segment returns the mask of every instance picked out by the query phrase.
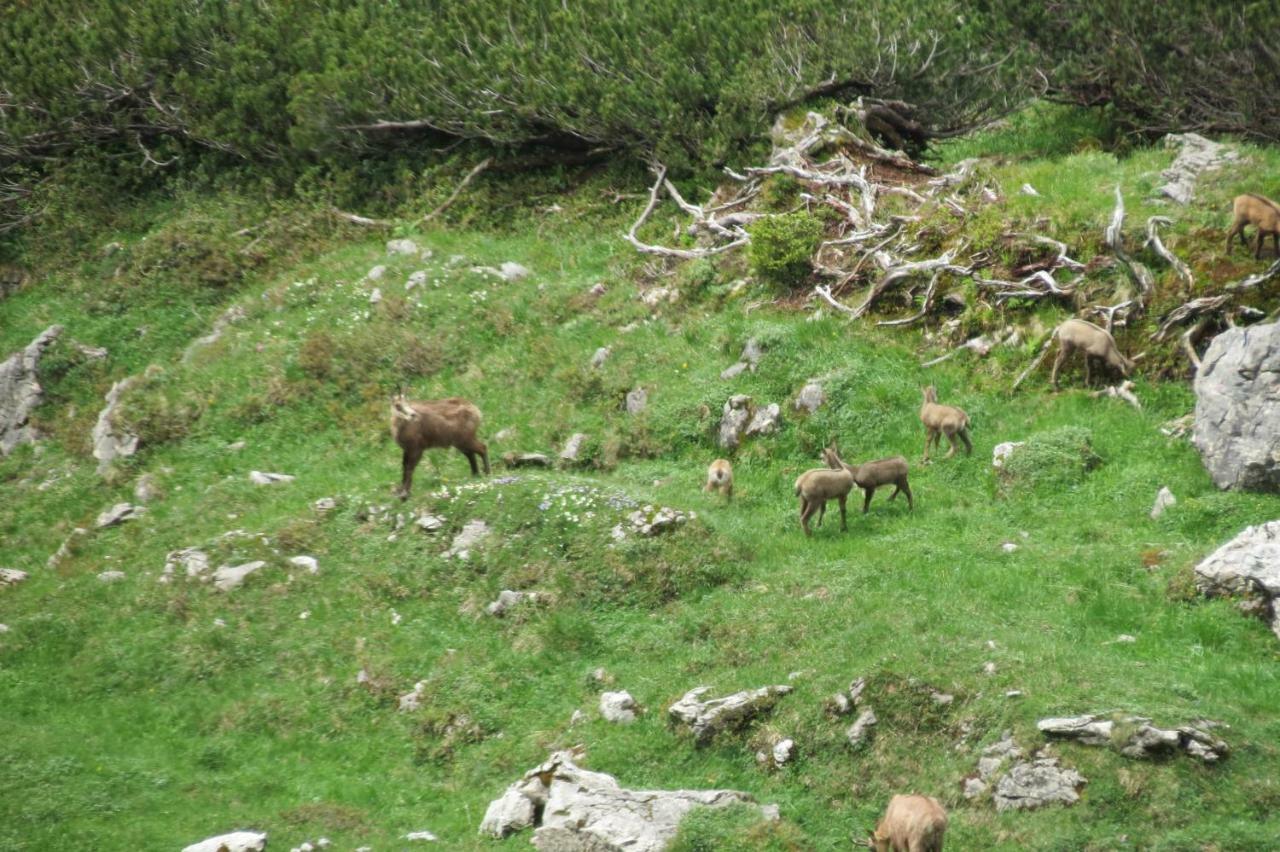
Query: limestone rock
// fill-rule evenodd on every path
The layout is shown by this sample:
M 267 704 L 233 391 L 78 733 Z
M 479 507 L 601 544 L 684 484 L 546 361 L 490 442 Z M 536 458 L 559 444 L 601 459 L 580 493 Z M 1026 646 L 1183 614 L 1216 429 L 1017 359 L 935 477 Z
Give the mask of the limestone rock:
M 410 841 L 418 841 L 435 842 L 439 839 L 436 835 L 429 831 L 423 830 L 424 831 L 411 832 L 405 835 L 403 839 Z
M 38 382 L 37 373 L 40 360 L 45 350 L 59 337 L 63 330 L 62 325 L 52 325 L 35 338 L 30 344 L 0 363 L 0 455 L 8 455 L 18 444 L 35 442 L 36 432 L 29 424 L 30 412 L 40 404 L 43 391 Z
M 559 455 L 559 458 L 562 462 L 569 463 L 577 462 L 582 448 L 588 437 L 585 433 L 575 433 L 569 437 Z
M 404 255 L 412 256 L 417 254 L 419 249 L 416 243 L 410 239 L 394 239 L 386 242 L 386 253 L 391 256 Z
M 632 533 L 644 537 L 652 537 L 675 530 L 697 516 L 692 512 L 686 512 L 669 507 L 656 507 L 647 505 L 631 512 L 627 517 L 625 523 L 616 525 L 613 533 L 614 539 L 621 539 L 626 537 L 628 530 Z
M 748 365 L 744 362 L 739 361 L 721 372 L 720 377 L 723 380 L 731 380 L 744 372 L 748 369 Z
M 141 475 L 135 484 L 133 491 L 135 499 L 140 503 L 151 503 L 161 495 L 160 490 L 156 483 L 155 478 L 151 473 Z
M 519 263 L 508 261 L 501 264 L 498 271 L 499 276 L 508 282 L 517 281 L 529 276 L 531 273 L 529 269 Z
M 160 582 L 170 582 L 179 570 L 189 579 L 204 579 L 209 569 L 209 555 L 196 547 L 189 547 L 179 550 L 169 552 L 160 578 Z
M 794 403 L 794 408 L 797 412 L 802 411 L 812 414 L 824 403 L 826 398 L 822 385 L 816 381 L 808 381 L 800 391 Z
M 751 418 L 751 397 L 744 394 L 739 394 L 730 397 L 724 405 L 719 430 L 719 443 L 722 448 L 731 449 L 736 448 L 740 443 L 742 434 Z
M 115 583 L 123 580 L 127 577 L 124 572 L 116 570 L 111 570 L 102 572 L 97 575 L 97 579 L 104 583 Z
M 225 311 L 216 319 L 210 333 L 199 338 L 192 342 L 184 351 L 182 358 L 183 362 L 187 362 L 198 349 L 213 344 L 219 340 L 229 325 L 242 321 L 246 318 L 246 313 L 243 307 L 239 305 L 235 305 Z
M 288 558 L 289 563 L 297 567 L 306 569 L 309 574 L 319 574 L 319 569 L 318 562 L 314 557 L 307 555 L 299 555 Z
M 647 405 L 647 393 L 645 389 L 641 387 L 637 387 L 626 394 L 625 407 L 626 412 L 631 415 L 637 415 L 643 412 Z
M 601 716 L 607 721 L 622 724 L 628 724 L 636 720 L 639 708 L 633 697 L 625 691 L 602 693 L 599 705 Z
M 105 398 L 107 405 L 100 413 L 91 433 L 93 444 L 93 457 L 98 460 L 98 475 L 105 474 L 114 459 L 132 456 L 137 450 L 140 441 L 137 435 L 118 432 L 113 422 L 114 417 L 120 406 L 121 396 L 138 377 L 128 377 L 113 384 Z
M 1078 788 L 1086 783 L 1085 777 L 1075 770 L 1061 766 L 1058 759 L 1049 757 L 1015 764 L 997 783 L 993 798 L 997 811 L 1039 808 L 1050 804 L 1073 805 L 1079 800 Z
M 484 520 L 475 519 L 467 522 L 453 540 L 448 550 L 444 553 L 445 558 L 457 558 L 465 560 L 469 557 L 470 551 L 491 535 L 491 530 Z
M 792 687 L 785 685 L 777 685 L 742 691 L 725 697 L 703 700 L 702 696 L 710 692 L 712 687 L 702 686 L 689 691 L 669 708 L 669 717 L 675 722 L 688 728 L 699 745 L 707 744 L 721 731 L 742 726 L 758 715 L 771 709 L 779 697 L 792 691 Z
M 1196 133 L 1168 134 L 1164 139 L 1165 147 L 1180 147 L 1179 152 L 1173 164 L 1160 175 L 1167 182 L 1159 187 L 1159 192 L 1180 204 L 1188 204 L 1194 196 L 1195 185 L 1201 173 L 1218 167 L 1237 158 L 1237 153 L 1227 146 L 1213 142 Z
M 499 594 L 496 600 L 486 605 L 486 612 L 490 615 L 496 617 L 502 617 L 510 610 L 525 603 L 535 603 L 541 596 L 538 592 L 503 590 Z
M 859 748 L 869 741 L 874 727 L 878 722 L 876 715 L 872 709 L 868 708 L 861 712 L 855 721 L 846 731 L 846 738 L 851 746 Z
M 1006 461 L 1017 449 L 1025 445 L 1026 441 L 1016 441 L 1014 442 L 1004 442 L 996 445 L 993 449 L 992 466 L 998 470 L 1003 468 Z
M 419 709 L 421 705 L 421 700 L 425 690 L 425 682 L 419 681 L 409 693 L 399 696 L 398 703 L 398 708 L 400 712 L 410 712 Z
M 611 348 L 606 346 L 600 347 L 595 351 L 590 360 L 590 367 L 598 369 L 604 365 L 611 353 Z
M 1092 715 L 1074 717 L 1040 719 L 1036 727 L 1048 736 L 1074 739 L 1085 745 L 1108 746 L 1125 756 L 1136 759 L 1149 759 L 1181 751 L 1206 763 L 1214 763 L 1229 754 L 1229 747 L 1224 741 L 1212 735 L 1208 729 L 1213 726 L 1202 723 L 1186 725 L 1171 729 L 1163 729 L 1152 725 L 1150 719 L 1134 716 L 1110 718 Z
M 257 560 L 237 566 L 223 566 L 214 571 L 212 577 L 214 585 L 219 591 L 228 592 L 241 586 L 247 577 L 266 566 L 266 561 Z
M 745 436 L 755 436 L 773 433 L 778 427 L 780 415 L 780 406 L 776 403 L 772 403 L 757 409 L 745 430 Z
M 1162 487 L 1157 494 L 1156 498 L 1150 513 L 1150 517 L 1155 520 L 1162 516 L 1167 509 L 1177 504 L 1176 498 L 1167 487 Z
M 1002 766 L 1008 761 L 1015 761 L 1022 758 L 1023 753 L 1013 740 L 1011 732 L 1005 731 L 1001 739 L 983 750 L 978 762 L 976 773 L 965 779 L 963 793 L 966 799 L 973 799 L 987 792 L 994 777 Z
M 764 350 L 762 346 L 756 338 L 751 338 L 746 341 L 740 360 L 746 363 L 754 373 L 764 355 Z
M 337 506 L 335 499 L 330 497 L 320 498 L 313 502 L 312 507 L 315 512 L 322 514 L 327 513 L 334 510 Z
M 279 473 L 264 472 L 252 470 L 249 475 L 250 481 L 257 485 L 270 485 L 280 483 L 286 483 L 294 481 L 296 476 Z
M 430 514 L 423 514 L 415 519 L 414 523 L 421 530 L 428 533 L 435 532 L 444 527 L 445 519 L 439 516 Z
M 1218 488 L 1280 492 L 1280 323 L 1229 328 L 1214 338 L 1195 377 L 1196 404 L 1193 441 L 1205 465 Z
M 126 502 L 122 502 L 99 514 L 94 525 L 99 529 L 106 528 L 139 518 L 146 513 L 146 507 L 138 506 Z
M 265 852 L 268 836 L 264 833 L 249 831 L 237 831 L 231 833 L 212 837 L 186 847 L 181 852 Z
M 491 803 L 479 828 L 482 835 L 501 838 L 536 823 L 532 844 L 544 852 L 659 852 L 669 845 L 686 813 L 697 807 L 723 807 L 736 804 L 755 805 L 755 800 L 748 794 L 727 790 L 707 790 L 639 791 L 622 788 L 614 776 L 582 769 L 575 764 L 576 753 L 559 751 L 508 788 L 503 796 Z
M 24 581 L 28 578 L 28 573 L 17 569 L 7 568 L 0 568 L 0 587 L 12 586 Z
M 407 293 L 416 287 L 421 286 L 425 286 L 428 275 L 425 270 L 417 270 L 409 275 L 405 287 Z
M 1260 600 L 1262 613 L 1267 616 L 1273 631 L 1280 638 L 1280 619 L 1276 613 L 1275 598 L 1280 595 L 1280 519 L 1247 528 L 1198 564 L 1194 570 L 1196 586 L 1205 596 L 1251 595 Z
M 503 454 L 503 462 L 509 467 L 547 467 L 551 466 L 551 458 L 545 454 L 530 452 L 522 453 L 513 451 Z
M 364 277 L 364 280 L 369 281 L 380 281 L 384 276 L 387 269 L 385 265 L 376 265 L 368 271 Z

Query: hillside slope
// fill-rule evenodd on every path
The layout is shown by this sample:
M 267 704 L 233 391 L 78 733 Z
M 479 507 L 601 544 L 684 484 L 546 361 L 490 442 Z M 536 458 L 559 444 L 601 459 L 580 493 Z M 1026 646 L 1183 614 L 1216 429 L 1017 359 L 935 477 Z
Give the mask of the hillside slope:
M 1159 430 L 1194 404 L 1185 382 L 1138 381 L 1142 410 L 1080 391 L 1007 393 L 1027 347 L 921 368 L 922 336 L 808 316 L 737 278 L 733 263 L 661 269 L 639 262 L 617 237 L 637 211 L 565 196 L 560 212 L 531 214 L 507 228 L 406 232 L 431 257 L 388 255 L 383 238 L 329 240 L 277 272 L 247 271 L 233 288 L 199 291 L 178 275 L 151 284 L 114 279 L 95 248 L 82 264 L 0 302 L 0 351 L 11 352 L 55 320 L 68 329 L 45 363 L 46 402 L 36 418 L 51 438 L 0 460 L 0 565 L 31 572 L 0 599 L 0 850 L 175 848 L 239 826 L 264 829 L 280 849 L 325 835 L 341 848 L 401 849 L 405 832 L 430 829 L 451 849 L 492 848 L 476 831 L 487 803 L 555 748 L 583 743 L 586 764 L 636 788 L 725 787 L 781 805 L 782 823 L 760 827 L 738 811 L 690 822 L 682 848 L 838 848 L 864 836 L 893 792 L 928 792 L 948 805 L 954 849 L 1265 849 L 1280 835 L 1274 635 L 1227 603 L 1188 600 L 1189 566 L 1244 526 L 1276 517 L 1274 497 L 1216 492 L 1190 445 Z M 1220 719 L 1234 751 L 1221 765 L 1134 762 L 1107 750 L 1060 745 L 1054 751 L 1089 779 L 1077 806 L 1001 814 L 960 794 L 981 750 L 1009 729 L 1028 750 L 1044 744 L 1034 722 L 1046 716 L 1133 711 L 1167 724 Z M 473 482 L 457 452 L 431 452 L 404 508 L 391 499 L 400 457 L 386 429 L 388 396 L 402 382 L 417 399 L 462 394 L 482 408 L 495 475 Z M 792 483 L 833 437 L 849 461 L 904 453 L 913 463 L 914 512 L 882 491 L 842 534 L 832 513 L 809 541 L 799 532 Z M 1171 155 L 1149 151 L 1122 163 L 1101 153 L 1003 166 L 1002 181 L 1031 180 L 1062 213 L 1058 237 L 1096 240 L 1116 178 L 1152 175 Z M 796 689 L 755 726 L 702 747 L 667 725 L 665 708 L 694 686 L 711 685 L 717 694 L 789 681 Z M 733 452 L 738 491 L 731 505 L 700 491 L 723 404 L 738 392 L 782 407 L 781 426 Z M 990 468 L 993 445 L 1063 430 L 1082 427 L 1102 464 L 1034 467 L 1022 481 L 1001 483 Z M 919 387 L 929 382 L 972 416 L 975 453 L 920 467 Z M 143 437 L 143 451 L 100 480 L 86 438 L 110 381 L 140 374 L 118 422 Z M 822 703 L 861 675 L 880 720 L 871 746 L 855 751 Z M 213 566 L 267 563 L 230 593 L 181 577 L 159 582 L 170 551 L 201 547 Z M 587 433 L 581 464 L 565 469 L 502 469 L 504 451 L 558 452 L 571 433 Z M 612 534 L 643 506 L 677 507 L 697 516 L 665 537 Z M 144 473 L 156 492 L 142 519 L 78 536 L 109 505 L 129 500 Z M 645 710 L 629 727 L 602 721 L 596 709 L 602 689 L 627 689 Z M 758 768 L 754 753 L 778 735 L 796 740 L 799 758 L 775 773 Z M 542 600 L 495 619 L 483 610 L 504 588 L 545 592 Z M 478 518 L 493 532 L 463 560 L 445 556 L 454 535 Z M 181 353 L 232 305 L 244 313 L 216 342 Z M 828 401 L 810 416 L 791 404 L 807 380 L 821 381 Z M 750 338 L 764 350 L 757 370 L 721 380 Z M 439 515 L 443 529 L 395 528 L 397 512 Z M 1162 485 L 1179 503 L 1155 522 L 1147 514 Z M 258 487 L 250 470 L 290 473 L 294 482 Z M 626 414 L 624 396 L 638 386 L 648 393 L 644 412 Z M 111 350 L 104 362 L 76 353 L 71 338 Z M 1011 193 L 1003 215 L 1017 217 L 1035 201 Z M 106 235 L 137 253 L 153 235 Z M 418 709 L 400 713 L 397 700 L 421 682 Z M 530 275 L 508 282 L 491 271 L 510 261 Z M 675 301 L 637 298 L 658 285 L 678 292 Z M 316 574 L 287 560 L 315 556 Z M 524 849 L 527 833 L 498 844 Z M 45 567 L 65 540 L 70 554 Z

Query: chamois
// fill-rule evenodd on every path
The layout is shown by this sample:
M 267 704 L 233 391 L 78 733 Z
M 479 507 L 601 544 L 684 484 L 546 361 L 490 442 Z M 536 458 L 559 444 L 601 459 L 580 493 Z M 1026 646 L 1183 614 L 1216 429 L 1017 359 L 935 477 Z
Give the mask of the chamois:
M 947 817 L 945 811 L 935 798 L 918 795 L 893 795 L 883 817 L 871 835 L 869 846 L 877 852 L 941 852 L 947 827 Z
M 1260 195 L 1248 193 L 1237 196 L 1233 202 L 1233 223 L 1228 231 L 1226 251 L 1230 252 L 1234 237 L 1238 234 L 1241 242 L 1247 249 L 1248 244 L 1244 229 L 1249 224 L 1257 227 L 1257 233 L 1255 252 L 1255 259 L 1259 259 L 1265 238 L 1269 235 L 1273 238 L 1277 256 L 1280 257 L 1280 205 Z
M 850 466 L 841 460 L 834 447 L 824 450 L 824 458 L 832 469 L 847 471 L 852 477 L 856 485 L 864 491 L 863 515 L 868 512 L 870 502 L 877 488 L 891 483 L 896 486 L 890 500 L 895 499 L 899 492 L 905 493 L 909 508 L 913 510 L 913 497 L 908 481 L 909 468 L 906 458 L 899 456 L 867 462 L 856 466 Z
M 707 473 L 707 479 L 703 490 L 707 492 L 720 491 L 725 495 L 727 501 L 731 501 L 733 496 L 733 472 L 731 463 L 724 459 L 717 459 L 710 464 Z
M 1079 349 L 1084 353 L 1085 385 L 1090 384 L 1090 357 L 1102 358 L 1106 363 L 1115 368 L 1125 377 L 1129 376 L 1134 363 L 1120 352 L 1111 334 L 1103 328 L 1081 319 L 1070 319 L 1060 324 L 1053 334 L 1058 338 L 1059 350 L 1054 362 L 1051 374 L 1051 383 L 1054 389 L 1058 389 L 1058 375 L 1060 367 L 1074 350 Z
M 483 416 L 477 407 L 466 399 L 456 397 L 422 402 L 410 402 L 400 392 L 392 400 L 391 433 L 403 451 L 402 481 L 396 492 L 402 500 L 407 500 L 410 494 L 413 475 L 424 451 L 428 449 L 455 447 L 467 457 L 474 477 L 481 473 L 475 457 L 480 456 L 486 476 L 490 471 L 486 444 L 476 436 Z
M 944 434 L 949 441 L 951 447 L 945 458 L 951 458 L 957 450 L 957 435 L 963 443 L 967 456 L 972 454 L 972 444 L 968 433 L 969 419 L 967 413 L 956 407 L 937 403 L 937 393 L 934 385 L 923 388 L 923 402 L 919 415 L 926 432 L 926 438 L 923 461 L 927 463 L 931 446 L 935 448 Z
M 824 450 L 823 457 L 829 467 L 812 469 L 801 474 L 795 482 L 795 494 L 800 497 L 800 522 L 806 536 L 812 535 L 808 522 L 815 511 L 819 512 L 818 525 L 820 526 L 825 513 L 826 501 L 836 499 L 840 507 L 842 531 L 847 530 L 846 515 L 846 500 L 855 483 L 852 475 L 848 470 L 833 463 L 832 459 L 839 460 L 833 447 Z

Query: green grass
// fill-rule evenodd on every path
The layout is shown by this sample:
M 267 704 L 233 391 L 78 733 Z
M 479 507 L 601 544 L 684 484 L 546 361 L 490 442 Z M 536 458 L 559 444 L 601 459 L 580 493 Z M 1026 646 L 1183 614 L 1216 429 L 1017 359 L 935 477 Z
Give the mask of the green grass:
M 0 793 L 0 850 L 174 848 L 239 826 L 265 829 L 282 849 L 325 834 L 340 847 L 398 848 L 404 832 L 430 828 L 451 848 L 527 847 L 527 834 L 496 844 L 475 836 L 486 803 L 555 748 L 584 743 L 587 765 L 634 787 L 729 787 L 781 805 L 783 825 L 763 828 L 743 813 L 698 816 L 678 848 L 839 848 L 864 835 L 895 791 L 937 795 L 951 811 L 951 845 L 958 849 L 1268 849 L 1279 831 L 1276 638 L 1227 603 L 1184 600 L 1188 567 L 1244 526 L 1276 517 L 1275 497 L 1217 493 L 1189 444 L 1164 438 L 1158 425 L 1192 409 L 1186 385 L 1139 380 L 1142 411 L 1079 391 L 1006 393 L 1023 354 L 919 368 L 919 337 L 753 305 L 768 292 L 727 288 L 733 262 L 683 272 L 681 300 L 652 312 L 636 299 L 636 280 L 672 284 L 635 260 L 618 237 L 635 211 L 568 206 L 562 221 L 522 219 L 508 230 L 437 230 L 413 236 L 435 253 L 429 262 L 385 258 L 380 241 L 317 242 L 310 257 L 253 273 L 191 315 L 203 292 L 176 275 L 125 287 L 115 312 L 76 304 L 90 280 L 48 280 L 0 306 L 0 340 L 9 352 L 56 318 L 78 339 L 113 348 L 107 365 L 61 356 L 39 417 L 54 439 L 0 461 L 2 564 L 31 571 L 29 582 L 0 594 Z M 1041 744 L 1034 722 L 1047 715 L 1116 710 L 1143 713 L 1164 724 L 1209 717 L 1230 723 L 1231 758 L 1215 768 L 1180 759 L 1140 765 L 1103 749 L 1055 748 L 1090 780 L 1077 807 L 1004 815 L 959 795 L 981 747 L 1011 728 L 1025 748 Z M 400 457 L 386 430 L 386 399 L 399 381 L 420 397 L 467 395 L 483 409 L 493 459 L 510 449 L 552 452 L 575 430 L 591 435 L 585 465 L 571 471 L 504 472 L 473 486 L 461 455 L 438 450 L 420 467 L 410 508 L 442 514 L 448 528 L 432 536 L 369 517 L 365 507 L 393 504 Z M 1148 150 L 1120 160 L 1098 152 L 999 166 L 1008 219 L 1050 214 L 1060 233 L 1099 233 L 1117 173 L 1145 187 L 1170 155 Z M 914 513 L 882 492 L 842 535 L 832 514 L 810 541 L 801 535 L 791 483 L 833 436 L 849 461 L 903 453 L 913 461 Z M 788 680 L 796 687 L 754 728 L 701 748 L 666 725 L 665 707 L 695 685 L 725 692 Z M 108 383 L 156 362 L 164 371 L 131 396 L 127 414 L 153 443 L 103 487 L 82 441 Z M 784 406 L 783 428 L 734 454 L 738 490 L 731 506 L 700 490 L 724 399 L 739 391 Z M 995 443 L 1086 429 L 1101 464 L 1000 486 L 989 465 Z M 919 386 L 928 382 L 972 417 L 975 454 L 920 467 Z M 265 558 L 269 565 L 230 595 L 200 584 L 156 582 L 170 549 L 207 545 L 217 565 Z M 139 474 L 152 473 L 164 495 L 141 521 L 85 536 L 56 570 L 43 563 L 74 528 L 129 494 Z M 861 675 L 881 722 L 871 748 L 853 754 L 822 702 Z M 612 541 L 630 501 L 695 510 L 697 519 L 663 539 Z M 618 728 L 596 718 L 598 666 L 647 709 L 637 724 Z M 755 745 L 770 731 L 795 738 L 800 759 L 774 775 L 755 767 Z M 472 517 L 487 520 L 495 536 L 466 562 L 441 558 L 450 536 Z M 551 599 L 497 621 L 481 613 L 501 588 L 547 590 Z M 248 317 L 184 364 L 177 355 L 231 302 Z M 759 370 L 726 383 L 718 377 L 752 335 L 767 346 Z M 822 378 L 830 401 L 809 418 L 793 414 L 790 400 L 811 377 Z M 470 269 L 512 259 L 534 270 L 530 279 L 507 284 Z M 296 474 L 296 482 L 260 489 L 247 481 L 250 468 Z M 649 390 L 648 411 L 629 418 L 621 400 L 636 385 Z M 1157 522 L 1146 515 L 1161 485 L 1180 501 Z M 362 278 L 375 263 L 389 266 L 376 307 Z M 422 710 L 399 714 L 396 697 L 424 681 Z M 319 558 L 316 576 L 287 565 L 300 552 Z M 945 710 L 928 700 L 929 685 L 957 695 Z M 1016 197 L 1018 178 L 1031 179 L 1044 198 Z M 427 286 L 405 292 L 408 273 L 426 268 Z M 106 586 L 94 575 L 115 568 L 128 579 Z M 588 360 L 603 344 L 613 352 L 599 371 Z M 310 504 L 327 495 L 339 508 L 322 516 Z M 217 541 L 232 528 L 266 536 Z M 124 331 L 147 324 L 141 343 Z

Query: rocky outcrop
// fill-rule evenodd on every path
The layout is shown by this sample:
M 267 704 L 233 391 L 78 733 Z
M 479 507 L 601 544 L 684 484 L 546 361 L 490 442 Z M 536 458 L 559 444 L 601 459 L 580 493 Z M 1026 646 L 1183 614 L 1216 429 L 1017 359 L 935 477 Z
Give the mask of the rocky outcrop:
M 803 386 L 794 403 L 794 409 L 798 412 L 802 411 L 811 414 L 817 410 L 826 400 L 825 392 L 821 384 L 816 381 L 809 381 Z
M 647 392 L 643 387 L 638 387 L 626 393 L 625 404 L 625 410 L 630 415 L 637 415 L 643 412 L 647 406 Z
M 53 325 L 44 331 L 24 348 L 0 363 L 0 455 L 7 455 L 20 444 L 35 442 L 36 432 L 29 424 L 30 414 L 41 401 L 42 390 L 37 377 L 38 366 L 43 353 L 59 336 L 63 330 L 62 325 Z
M 1218 488 L 1280 492 L 1280 323 L 1230 328 L 1214 338 L 1196 375 L 1194 384 L 1196 400 L 1193 442 L 1200 452 L 1204 464 Z
M 780 407 L 776 402 L 756 409 L 744 433 L 747 436 L 755 436 L 773 433 L 778 427 L 780 416 Z
M 702 696 L 710 692 L 712 687 L 702 686 L 689 691 L 669 708 L 669 716 L 672 721 L 687 728 L 700 746 L 709 743 L 719 732 L 739 728 L 748 723 L 757 716 L 772 709 L 778 698 L 792 691 L 792 686 L 776 685 L 741 691 L 725 697 L 703 700 Z
M 199 349 L 217 342 L 221 337 L 229 325 L 242 321 L 246 318 L 246 311 L 239 305 L 235 305 L 228 309 L 216 319 L 210 333 L 197 339 L 190 344 L 184 352 L 182 358 L 184 362 L 188 361 L 194 354 Z
M 1277 616 L 1275 600 L 1280 594 L 1280 519 L 1248 528 L 1200 562 L 1194 569 L 1195 582 L 1201 593 L 1209 597 L 1224 596 L 1249 596 L 1258 602 L 1257 609 L 1266 617 L 1274 633 L 1280 638 L 1280 616 Z
M 28 578 L 28 573 L 17 569 L 7 568 L 0 568 L 0 587 L 11 586 L 16 585 L 24 581 Z
M 607 721 L 620 724 L 628 724 L 636 720 L 639 707 L 630 693 L 624 690 L 615 692 L 603 692 L 600 699 L 599 708 L 602 717 Z
M 743 394 L 739 394 L 730 397 L 724 405 L 719 430 L 719 445 L 726 449 L 735 449 L 740 443 L 742 434 L 751 418 L 751 396 Z
M 511 610 L 526 603 L 536 603 L 542 596 L 539 592 L 504 590 L 499 593 L 498 597 L 487 605 L 485 610 L 490 616 L 501 617 Z
M 1203 721 L 1170 729 L 1163 729 L 1152 725 L 1150 719 L 1136 716 L 1104 717 L 1093 715 L 1075 717 L 1040 719 L 1036 727 L 1048 736 L 1073 739 L 1085 745 L 1110 747 L 1127 757 L 1138 759 L 1150 759 L 1181 752 L 1207 763 L 1216 763 L 1230 752 L 1226 742 L 1209 732 L 1217 724 Z
M 464 560 L 468 559 L 471 551 L 491 535 L 491 530 L 484 520 L 475 519 L 467 522 L 455 537 L 445 554 L 445 558 L 456 558 Z
M 1161 487 L 1157 494 L 1151 510 L 1149 514 L 1152 520 L 1156 520 L 1164 514 L 1166 510 L 1174 506 L 1177 502 L 1176 498 L 1170 490 L 1166 487 Z
M 625 539 L 628 534 L 644 537 L 652 537 L 674 531 L 696 517 L 696 513 L 683 511 L 669 507 L 657 507 L 647 505 L 633 511 L 627 515 L 625 522 L 615 525 L 610 535 L 616 540 Z
M 137 435 L 119 432 L 113 421 L 114 417 L 120 406 L 121 396 L 138 377 L 128 377 L 112 384 L 105 398 L 107 405 L 100 413 L 91 434 L 93 445 L 93 457 L 99 461 L 97 471 L 99 475 L 106 473 L 114 459 L 131 456 L 138 450 L 139 440 Z
M 962 792 L 966 799 L 975 799 L 995 788 L 992 797 L 997 811 L 1035 809 L 1054 804 L 1069 806 L 1079 801 L 1079 788 L 1088 782 L 1077 770 L 1061 766 L 1059 759 L 1041 752 L 1026 760 L 1022 749 L 1016 744 L 1010 732 L 1006 731 L 1000 740 L 984 749 L 979 759 L 976 771 L 965 779 Z
M 583 446 L 589 437 L 583 433 L 575 433 L 569 437 L 559 455 L 560 461 L 568 464 L 577 462 Z
M 1158 189 L 1161 194 L 1183 205 L 1190 203 L 1194 195 L 1196 182 L 1202 173 L 1237 159 L 1237 153 L 1227 146 L 1213 142 L 1196 133 L 1168 134 L 1164 140 L 1165 146 L 1181 148 L 1172 165 L 1160 174 L 1165 181 Z
M 99 514 L 94 525 L 99 529 L 115 526 L 128 521 L 135 520 L 146 513 L 145 507 L 122 502 Z
M 677 832 L 681 821 L 693 808 L 757 804 L 751 795 L 731 790 L 693 790 L 649 791 L 624 789 L 612 775 L 582 769 L 573 762 L 581 755 L 567 751 L 555 753 L 543 764 L 531 770 L 490 805 L 479 828 L 482 835 L 501 838 L 530 827 L 535 827 L 531 843 L 542 852 L 659 852 L 667 847 Z
M 237 566 L 222 566 L 214 571 L 212 577 L 214 586 L 220 591 L 228 592 L 240 587 L 249 576 L 267 565 L 266 561 L 257 560 Z

